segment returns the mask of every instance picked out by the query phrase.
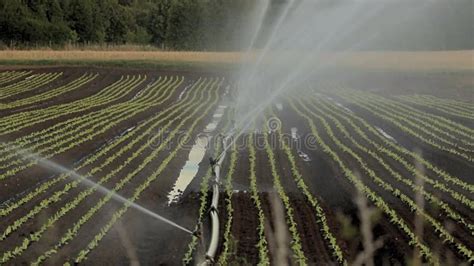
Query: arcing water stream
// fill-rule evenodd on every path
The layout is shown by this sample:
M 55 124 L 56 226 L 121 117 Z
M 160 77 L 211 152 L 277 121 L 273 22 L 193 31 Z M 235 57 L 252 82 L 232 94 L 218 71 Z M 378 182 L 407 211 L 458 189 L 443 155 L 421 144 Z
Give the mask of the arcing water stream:
M 261 116 L 262 112 L 279 98 L 291 94 L 296 94 L 309 81 L 320 78 L 329 70 L 348 57 L 352 52 L 370 50 L 379 45 L 393 45 L 392 49 L 398 49 L 396 45 L 417 37 L 420 21 L 433 16 L 433 7 L 441 0 L 399 1 L 383 0 L 379 1 L 369 0 L 287 0 L 285 1 L 271 1 L 270 5 L 276 2 L 281 4 L 280 10 L 269 27 L 263 25 L 270 8 L 264 4 L 256 4 L 257 14 L 263 17 L 252 19 L 257 23 L 249 30 L 254 50 L 248 49 L 244 45 L 242 50 L 250 52 L 255 59 L 242 67 L 234 76 L 237 83 L 235 103 L 236 114 L 234 127 L 225 135 L 231 136 L 234 141 L 249 128 L 251 121 Z M 257 44 L 261 37 L 254 35 L 264 31 L 268 32 L 266 40 Z M 222 156 L 233 143 L 229 143 L 218 158 Z M 392 40 L 403 40 L 397 42 Z
M 44 158 L 40 155 L 26 150 L 15 147 L 10 144 L 4 143 L 5 147 L 9 147 L 9 149 L 15 152 L 19 156 L 26 160 L 30 161 L 35 162 L 42 167 L 49 169 L 58 173 L 59 174 L 65 174 L 71 178 L 75 179 L 79 181 L 83 184 L 87 186 L 95 189 L 99 192 L 105 195 L 109 195 L 115 200 L 119 202 L 123 203 L 140 212 L 146 215 L 159 220 L 173 227 L 189 234 L 193 234 L 192 231 L 148 209 L 129 200 L 113 191 L 110 190 L 105 187 L 98 184 L 86 177 L 81 175 L 76 172 L 50 160 Z

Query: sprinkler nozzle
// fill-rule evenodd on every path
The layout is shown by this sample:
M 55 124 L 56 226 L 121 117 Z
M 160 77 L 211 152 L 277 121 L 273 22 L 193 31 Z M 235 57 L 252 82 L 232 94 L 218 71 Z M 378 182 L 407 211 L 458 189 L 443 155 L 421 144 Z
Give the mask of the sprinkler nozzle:
M 218 160 L 217 158 L 215 159 L 212 157 L 209 158 L 210 164 L 211 166 L 215 166 L 217 164 Z
M 197 229 L 192 232 L 192 235 L 198 238 L 201 238 L 202 235 L 200 230 L 199 229 L 198 227 Z
M 202 236 L 202 222 L 201 222 L 197 224 L 194 231 L 193 230 L 192 235 L 198 238 L 201 238 Z

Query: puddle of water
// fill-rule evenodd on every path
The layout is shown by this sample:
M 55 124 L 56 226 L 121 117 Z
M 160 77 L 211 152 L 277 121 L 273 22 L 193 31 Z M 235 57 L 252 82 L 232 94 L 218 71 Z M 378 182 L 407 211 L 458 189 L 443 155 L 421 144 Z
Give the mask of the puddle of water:
M 312 161 L 308 154 L 307 154 L 300 150 L 298 150 L 298 156 L 302 159 L 304 160 L 302 161 L 308 162 Z
M 140 97 L 144 92 L 144 91 L 150 87 L 150 83 L 148 86 L 147 84 L 147 87 L 142 89 L 138 92 L 136 93 L 132 99 L 133 100 L 134 100 Z
M 143 94 L 143 89 L 141 90 L 136 94 L 134 96 L 132 99 L 133 100 L 137 99 L 139 97 Z
M 206 126 L 206 128 L 204 130 L 205 133 L 209 133 L 214 131 L 217 127 L 217 123 L 213 121 L 214 122 L 212 122 Z
M 207 136 L 200 136 L 197 140 L 190 152 L 188 160 L 185 165 L 182 169 L 178 178 L 172 190 L 168 195 L 168 204 L 175 203 L 192 181 L 196 175 L 199 169 L 199 165 L 203 160 L 206 153 L 207 147 L 209 140 Z
M 348 108 L 340 103 L 339 102 L 335 102 L 337 106 L 341 107 L 341 108 L 350 113 L 353 113 L 353 111 Z
M 331 97 L 326 97 L 327 100 L 328 98 L 328 100 L 333 102 L 339 107 L 345 110 L 346 112 L 353 113 L 353 111 L 342 104 L 338 102 L 334 99 Z
M 303 161 L 308 162 L 312 161 L 309 155 L 304 152 L 300 149 L 302 147 L 296 147 L 298 156 L 303 160 Z M 292 141 L 298 142 L 300 138 L 298 134 L 298 130 L 296 127 L 292 127 L 294 128 L 291 128 L 291 138 L 294 140 Z
M 304 161 L 307 162 L 313 161 L 312 160 L 309 155 L 304 152 L 300 149 L 299 144 L 296 148 L 298 156 Z M 298 142 L 300 138 L 298 134 L 298 130 L 296 127 L 292 127 L 294 128 L 291 128 L 291 137 L 293 141 Z
M 184 95 L 187 91 L 188 89 L 194 85 L 194 82 L 192 82 L 192 83 L 185 87 L 184 89 L 180 94 L 177 101 L 181 101 Z
M 204 133 L 211 133 L 216 130 L 217 127 L 224 114 L 225 110 L 228 107 L 224 105 L 219 105 L 213 116 L 213 121 L 209 124 L 208 124 L 204 130 Z
M 203 160 L 207 150 L 207 148 L 211 138 L 210 134 L 215 131 L 222 118 L 224 113 L 227 106 L 220 105 L 215 112 L 213 116 L 213 121 L 209 124 L 208 124 L 204 130 L 205 134 L 201 134 L 196 141 L 189 154 L 188 160 L 182 169 L 174 185 L 172 190 L 168 193 L 168 205 L 171 205 L 172 203 L 176 203 L 190 184 L 197 174 L 199 169 L 199 165 Z
M 386 138 L 396 143 L 398 142 L 392 137 L 392 136 L 387 133 L 382 129 L 378 127 L 376 127 L 377 131 L 379 131 L 379 133 L 380 133 Z
M 291 129 L 291 135 L 292 139 L 296 141 L 297 139 L 298 141 L 298 134 L 297 136 L 298 129 L 294 127 L 292 128 Z
M 132 126 L 134 127 L 131 127 L 125 130 L 124 134 L 126 134 L 130 132 L 136 128 L 136 126 Z
M 284 110 L 283 109 L 283 105 L 280 103 L 276 103 L 276 108 L 280 111 Z
M 36 74 L 29 76 L 25 78 L 25 80 L 29 80 L 34 78 L 38 76 L 39 75 Z
M 140 91 L 136 93 L 132 99 L 133 100 L 137 99 L 139 97 L 148 89 L 153 85 L 155 80 L 151 80 L 150 83 L 147 84 L 145 88 L 141 89 Z
M 247 190 L 233 190 L 233 193 L 239 193 L 240 192 L 247 193 Z
M 228 95 L 230 91 L 231 86 L 229 85 L 227 85 L 225 89 L 225 91 L 224 96 Z

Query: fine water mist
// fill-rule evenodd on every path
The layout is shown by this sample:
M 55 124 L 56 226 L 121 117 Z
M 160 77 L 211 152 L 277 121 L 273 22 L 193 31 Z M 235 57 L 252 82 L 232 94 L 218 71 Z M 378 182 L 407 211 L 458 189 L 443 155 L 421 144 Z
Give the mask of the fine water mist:
M 249 35 L 254 35 L 250 44 L 253 49 L 248 49 L 248 59 L 235 74 L 236 86 L 235 104 L 236 112 L 234 132 L 243 132 L 249 125 L 249 120 L 258 116 L 281 95 L 298 93 L 299 89 L 322 76 L 329 70 L 338 70 L 338 63 L 355 52 L 385 49 L 403 49 L 405 42 L 416 42 L 415 36 L 429 34 L 418 27 L 421 21 L 433 15 L 434 3 L 439 2 L 431 0 L 411 1 L 379 0 L 287 0 L 271 2 L 282 2 L 276 15 L 272 13 L 272 19 L 268 22 L 269 3 L 259 4 L 253 21 L 259 22 L 249 29 Z

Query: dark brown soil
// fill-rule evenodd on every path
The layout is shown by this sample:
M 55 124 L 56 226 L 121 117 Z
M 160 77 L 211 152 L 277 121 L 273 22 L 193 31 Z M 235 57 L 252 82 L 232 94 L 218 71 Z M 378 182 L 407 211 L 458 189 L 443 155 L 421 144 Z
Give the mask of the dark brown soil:
M 6 102 L 28 97 L 65 84 L 87 72 L 101 74 L 96 80 L 72 92 L 38 104 L 0 111 L 0 118 L 28 110 L 40 110 L 49 106 L 72 102 L 94 94 L 116 81 L 123 75 L 147 75 L 147 80 L 120 101 L 128 101 L 139 91 L 159 76 L 172 75 L 185 76 L 185 81 L 166 103 L 151 107 L 128 119 L 119 122 L 109 130 L 56 156 L 52 160 L 68 168 L 73 168 L 85 158 L 98 152 L 128 129 L 149 120 L 157 114 L 167 115 L 171 112 L 179 95 L 187 85 L 201 77 L 215 77 L 216 73 L 158 71 L 141 69 L 61 67 L 34 68 L 35 72 L 65 72 L 61 78 L 37 89 L 7 98 Z M 357 190 L 344 174 L 337 163 L 318 145 L 306 145 L 291 148 L 298 168 L 310 193 L 317 199 L 325 214 L 329 226 L 346 259 L 351 263 L 363 249 L 359 213 L 355 200 Z M 129 265 L 135 258 L 141 265 L 180 265 L 192 236 L 130 208 L 89 255 L 85 265 Z M 250 192 L 250 176 L 249 151 L 243 147 L 239 150 L 237 164 L 232 181 L 233 194 L 229 200 L 222 184 L 218 212 L 221 221 L 219 255 L 222 251 L 224 227 L 230 217 L 226 211 L 227 199 L 232 203 L 231 246 L 229 261 L 239 265 L 253 265 L 259 263 L 258 236 L 258 211 Z M 435 75 L 417 73 L 330 73 L 325 77 L 335 84 L 349 84 L 356 89 L 374 92 L 387 97 L 417 93 L 468 101 L 470 96 L 466 80 L 471 80 L 466 73 L 439 73 Z M 209 168 L 208 157 L 215 156 L 213 146 L 207 153 L 195 177 L 178 202 L 169 206 L 167 196 L 189 156 L 189 148 L 180 149 L 155 181 L 139 196 L 138 204 L 191 230 L 196 227 L 201 201 L 201 184 Z M 309 265 L 337 265 L 333 252 L 323 234 L 321 223 L 315 210 L 296 183 L 286 154 L 278 147 L 273 147 L 278 173 L 291 207 L 304 254 Z M 412 136 L 403 133 L 400 129 L 360 108 L 338 99 L 358 116 L 390 133 L 402 146 L 411 150 L 416 147 L 421 150 L 424 158 L 441 169 L 471 184 L 474 165 L 422 143 Z M 412 256 L 413 250 L 406 235 L 382 213 L 374 219 L 373 230 L 374 238 L 383 240 L 383 245 L 374 255 L 375 265 L 406 265 Z M 262 134 L 258 134 L 256 169 L 258 193 L 265 218 L 265 236 L 269 246 L 269 260 L 274 263 L 275 204 L 273 200 L 276 191 L 268 157 L 263 145 Z M 7 264 L 28 264 L 55 245 L 73 225 L 105 195 L 93 193 L 49 228 L 39 242 L 32 243 L 22 255 L 10 260 Z M 361 181 L 385 201 L 410 228 L 414 228 L 415 215 L 404 202 L 377 184 L 351 155 L 343 151 L 333 142 L 320 121 L 314 117 L 314 122 L 323 140 L 353 172 L 358 173 Z M 50 266 L 70 262 L 88 245 L 123 204 L 116 201 L 110 201 L 82 226 L 76 237 L 45 262 Z M 46 181 L 58 176 L 54 171 L 34 166 L 0 182 L 0 203 L 3 209 L 9 201 L 14 202 Z M 31 233 L 37 230 L 51 217 L 87 188 L 80 186 L 72 189 L 57 202 L 52 203 L 0 242 L 0 255 L 18 245 Z M 149 138 L 145 137 L 90 179 L 96 182 L 126 161 L 128 165 L 104 184 L 110 189 L 141 164 L 154 149 L 150 148 L 139 154 L 134 154 L 137 148 L 147 144 Z M 375 174 L 410 198 L 416 197 L 411 188 L 397 181 L 378 161 L 359 149 L 337 129 L 336 125 L 323 113 L 310 109 L 327 120 L 337 139 L 356 153 Z M 447 217 L 444 212 L 427 203 L 424 211 L 449 229 L 456 241 L 474 250 L 474 238 L 468 228 Z M 171 146 L 158 153 L 147 166 L 119 191 L 121 195 L 127 198 L 132 196 L 136 188 L 146 180 L 173 151 L 181 137 L 174 137 Z M 443 261 L 452 258 L 454 266 L 465 261 L 453 245 L 444 244 L 431 225 L 426 224 L 423 240 Z M 2 141 L 10 141 L 79 116 L 84 116 L 119 103 L 119 101 L 46 121 L 0 137 Z M 11 224 L 71 181 L 66 179 L 0 219 L 0 234 Z M 308 123 L 285 102 L 283 110 L 276 113 L 283 123 L 282 133 L 290 135 L 291 128 L 297 128 L 301 140 L 312 135 Z M 210 238 L 209 204 L 212 194 L 210 186 L 207 192 L 207 207 L 202 226 L 203 240 L 193 253 L 195 264 L 202 261 Z M 448 194 L 428 185 L 425 189 L 445 202 L 472 224 L 474 219 L 469 207 L 460 204 Z M 212 119 L 214 106 L 198 124 L 185 146 L 191 147 L 196 137 Z M 402 165 L 386 156 L 381 157 L 395 171 L 405 178 L 415 180 L 414 176 Z M 123 144 L 113 149 L 102 159 L 80 170 L 79 174 L 85 174 L 133 140 L 128 138 Z M 349 124 L 341 120 L 351 136 L 362 146 L 374 150 L 372 146 L 361 138 Z M 168 118 L 166 122 L 173 121 L 168 128 L 173 129 L 196 109 L 191 108 L 188 112 Z M 184 123 L 182 130 L 187 130 L 206 106 Z M 436 173 L 426 169 L 426 176 L 444 183 Z M 472 196 L 456 186 L 449 187 L 472 200 Z M 228 156 L 223 165 L 222 177 L 228 172 L 229 163 Z M 468 127 L 473 128 L 467 121 L 445 116 Z M 306 153 L 311 160 L 306 161 L 298 155 L 298 151 Z M 373 140 L 381 144 L 370 132 L 364 131 Z M 294 264 L 292 250 L 287 263 Z M 439 115 L 444 114 L 426 109 L 424 111 Z M 412 158 L 402 155 L 406 161 L 413 163 Z M 291 246 L 291 235 L 288 231 L 288 245 Z M 128 158 L 136 155 L 135 159 L 127 162 Z

